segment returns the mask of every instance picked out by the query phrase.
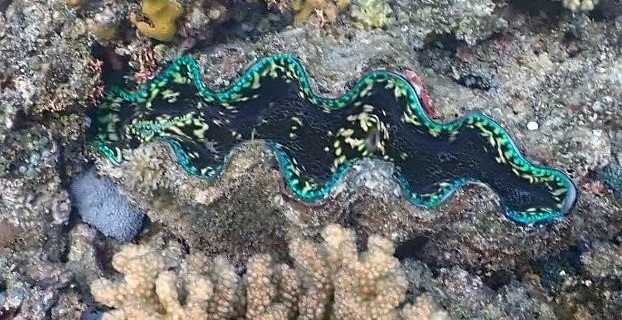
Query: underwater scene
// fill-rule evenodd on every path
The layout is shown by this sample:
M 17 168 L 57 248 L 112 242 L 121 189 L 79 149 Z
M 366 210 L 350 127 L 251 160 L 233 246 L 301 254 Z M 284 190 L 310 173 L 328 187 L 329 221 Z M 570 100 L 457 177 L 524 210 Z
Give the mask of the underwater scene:
M 0 320 L 20 319 L 141 320 L 263 320 L 622 319 L 622 0 L 0 0 Z

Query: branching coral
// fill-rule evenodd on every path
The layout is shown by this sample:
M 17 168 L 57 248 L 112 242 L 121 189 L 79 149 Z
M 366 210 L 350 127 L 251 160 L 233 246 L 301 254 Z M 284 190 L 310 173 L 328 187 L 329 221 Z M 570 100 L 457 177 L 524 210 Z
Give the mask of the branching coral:
M 270 255 L 257 255 L 250 258 L 248 264 L 248 269 L 245 282 L 246 286 L 246 317 L 250 319 L 289 319 L 294 317 L 297 304 L 299 297 L 299 281 L 298 276 L 294 270 L 285 264 L 274 266 Z
M 118 309 L 107 312 L 103 319 L 222 319 L 230 317 L 233 312 L 232 303 L 236 296 L 234 291 L 237 286 L 237 277 L 232 266 L 219 257 L 209 262 L 201 256 L 191 256 L 182 261 L 176 260 L 149 247 L 136 245 L 127 245 L 113 257 L 112 263 L 114 268 L 125 275 L 124 282 L 114 283 L 106 279 L 99 279 L 91 284 L 91 291 L 96 300 Z M 167 269 L 177 262 L 181 262 L 176 272 Z M 184 288 L 182 293 L 178 288 Z
M 338 14 L 346 9 L 350 4 L 350 0 L 292 0 L 292 8 L 296 14 L 294 18 L 294 25 L 300 26 L 306 21 L 307 21 L 312 14 L 320 13 L 324 22 L 333 23 L 336 19 Z
M 392 242 L 377 236 L 370 237 L 368 243 L 368 251 L 359 257 L 357 251 L 353 232 L 336 226 L 332 225 L 324 229 L 323 236 L 326 242 L 323 247 L 315 248 L 313 244 L 305 241 L 294 241 L 290 246 L 290 252 L 301 268 L 323 262 L 324 266 L 320 268 L 324 274 L 314 272 L 316 279 L 319 275 L 324 288 L 329 287 L 332 283 L 334 294 L 332 316 L 338 319 L 399 319 L 399 312 L 397 308 L 404 299 L 408 283 L 397 259 L 392 256 L 394 249 Z M 319 303 L 326 299 L 328 290 L 319 295 Z
M 183 11 L 182 5 L 173 0 L 143 0 L 142 10 L 143 14 L 151 21 L 151 24 L 143 21 L 139 21 L 133 14 L 130 19 L 140 32 L 141 32 L 147 36 L 162 41 L 167 42 L 172 40 L 177 32 L 176 19 L 182 15 Z
M 290 254 L 294 261 L 294 266 L 274 263 L 269 255 L 255 255 L 249 259 L 246 275 L 240 280 L 229 263 L 221 258 L 209 259 L 200 255 L 191 255 L 185 259 L 173 259 L 178 266 L 171 265 L 166 256 L 144 246 L 132 245 L 126 246 L 112 258 L 114 268 L 124 274 L 124 282 L 115 282 L 105 279 L 96 280 L 91 286 L 92 293 L 96 300 L 115 309 L 105 314 L 104 319 L 230 319 L 234 318 L 263 319 L 446 319 L 446 313 L 438 310 L 431 298 L 426 296 L 419 297 L 414 305 L 407 304 L 400 308 L 405 299 L 408 282 L 399 261 L 393 257 L 394 246 L 389 240 L 376 236 L 370 236 L 368 243 L 368 252 L 358 254 L 353 232 L 331 224 L 323 232 L 325 243 L 318 245 L 307 240 L 295 239 L 290 244 Z
M 565 7 L 573 11 L 588 11 L 593 10 L 595 5 L 598 4 L 599 0 L 561 0 L 564 7 Z

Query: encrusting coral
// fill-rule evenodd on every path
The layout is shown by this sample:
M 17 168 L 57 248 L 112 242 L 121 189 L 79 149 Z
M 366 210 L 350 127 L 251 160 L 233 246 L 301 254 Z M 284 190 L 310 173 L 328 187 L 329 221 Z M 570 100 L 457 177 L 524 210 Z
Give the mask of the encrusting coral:
M 294 25 L 299 26 L 306 22 L 312 14 L 321 13 L 324 22 L 333 23 L 336 19 L 338 14 L 346 9 L 350 4 L 350 0 L 293 0 L 291 7 L 295 13 L 294 21 Z
M 177 2 L 173 0 L 144 0 L 142 6 L 142 13 L 150 20 L 151 24 L 143 21 L 139 21 L 134 15 L 130 16 L 131 22 L 136 26 L 139 31 L 149 37 L 165 42 L 171 41 L 174 37 L 177 31 L 176 23 L 176 19 L 182 15 L 183 11 L 183 7 Z
M 100 278 L 90 285 L 94 299 L 114 309 L 105 314 L 103 319 L 262 319 L 396 319 L 447 319 L 447 313 L 440 311 L 429 296 L 419 296 L 414 305 L 406 303 L 402 308 L 408 284 L 405 274 L 398 260 L 392 256 L 395 246 L 388 240 L 375 235 L 369 238 L 367 252 L 358 254 L 353 232 L 335 225 L 328 225 L 323 232 L 324 243 L 319 245 L 307 240 L 295 239 L 290 243 L 289 250 L 294 262 L 293 267 L 282 263 L 274 263 L 269 255 L 255 255 L 249 259 L 246 274 L 242 277 L 237 276 L 232 265 L 220 257 L 211 259 L 199 254 L 190 255 L 183 259 L 167 253 L 158 253 L 154 248 L 138 245 L 126 245 L 113 257 L 112 266 L 124 275 L 124 281 L 116 282 Z
M 354 5 L 351 11 L 351 15 L 356 21 L 357 28 L 381 28 L 389 24 L 392 20 L 390 16 L 393 12 L 390 6 L 382 0 L 361 0 Z

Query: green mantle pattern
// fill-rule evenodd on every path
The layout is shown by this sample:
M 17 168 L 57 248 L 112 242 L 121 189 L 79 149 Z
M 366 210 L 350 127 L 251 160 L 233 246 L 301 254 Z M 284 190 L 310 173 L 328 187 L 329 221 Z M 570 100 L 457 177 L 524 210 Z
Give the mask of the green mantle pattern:
M 348 92 L 336 98 L 320 97 L 312 91 L 307 74 L 299 61 L 289 55 L 275 55 L 263 59 L 253 65 L 230 87 L 217 91 L 207 88 L 201 79 L 201 70 L 192 56 L 184 56 L 173 62 L 168 68 L 139 90 L 132 92 L 117 88 L 107 90 L 103 102 L 96 108 L 91 141 L 93 146 L 117 165 L 125 160 L 122 151 L 134 149 L 145 143 L 161 141 L 169 145 L 179 163 L 188 173 L 214 181 L 222 174 L 232 150 L 245 141 L 263 138 L 275 153 L 286 184 L 299 199 L 306 202 L 315 202 L 324 199 L 357 161 L 363 158 L 380 159 L 394 164 L 394 176 L 401 186 L 404 195 L 412 204 L 427 207 L 438 205 L 465 184 L 478 183 L 490 187 L 499 197 L 500 205 L 509 219 L 521 224 L 533 224 L 559 219 L 570 211 L 576 199 L 576 189 L 572 181 L 561 171 L 532 164 L 521 155 L 513 141 L 501 126 L 483 114 L 475 112 L 443 125 L 432 120 L 425 113 L 415 90 L 408 80 L 395 73 L 379 70 L 365 74 Z

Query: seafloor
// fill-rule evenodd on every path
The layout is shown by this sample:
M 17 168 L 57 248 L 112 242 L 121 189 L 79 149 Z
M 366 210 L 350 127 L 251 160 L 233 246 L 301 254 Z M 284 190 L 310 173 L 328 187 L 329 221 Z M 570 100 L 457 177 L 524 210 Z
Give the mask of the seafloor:
M 89 0 L 0 0 L 0 319 L 440 319 L 622 319 L 622 0 L 359 0 Z M 437 208 L 415 207 L 403 198 L 387 162 L 362 161 L 322 205 L 300 203 L 284 186 L 273 155 L 261 140 L 245 144 L 235 152 L 222 178 L 214 183 L 186 174 L 162 144 L 146 144 L 126 155 L 130 160 L 116 166 L 87 144 L 94 111 L 107 87 L 122 80 L 131 88 L 144 83 L 174 59 L 186 53 L 194 56 L 202 67 L 204 83 L 213 88 L 224 88 L 255 60 L 277 52 L 298 56 L 311 76 L 314 91 L 330 97 L 344 92 L 368 70 L 386 69 L 421 78 L 432 103 L 427 113 L 444 123 L 477 109 L 490 116 L 507 130 L 525 156 L 536 163 L 564 170 L 580 190 L 575 208 L 564 219 L 534 226 L 519 225 L 504 217 L 495 194 L 484 186 L 467 186 Z

